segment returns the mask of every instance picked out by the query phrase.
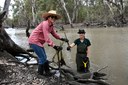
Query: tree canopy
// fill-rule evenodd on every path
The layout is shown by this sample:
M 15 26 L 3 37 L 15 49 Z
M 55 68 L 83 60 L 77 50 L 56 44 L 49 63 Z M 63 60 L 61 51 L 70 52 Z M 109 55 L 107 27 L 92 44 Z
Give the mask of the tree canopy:
M 59 21 L 64 24 L 81 23 L 89 24 L 92 23 L 97 23 L 97 22 L 101 24 L 109 25 L 122 26 L 122 24 L 126 24 L 126 22 L 128 18 L 128 10 L 127 12 L 128 5 L 128 1 L 126 0 L 15 0 L 13 1 L 16 3 L 12 4 L 13 12 L 13 17 L 12 22 L 13 22 L 15 26 L 26 26 L 28 21 L 29 20 L 30 20 L 31 26 L 35 26 L 43 19 L 42 16 L 43 13 L 48 11 L 51 10 L 57 10 L 58 13 L 62 15 L 63 18 Z

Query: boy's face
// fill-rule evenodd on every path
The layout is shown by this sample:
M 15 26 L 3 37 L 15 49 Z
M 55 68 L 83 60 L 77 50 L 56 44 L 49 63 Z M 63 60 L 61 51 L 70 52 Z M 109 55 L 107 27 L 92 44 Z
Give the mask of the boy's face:
M 81 39 L 85 38 L 85 34 L 84 33 L 80 33 L 82 34 L 79 34 L 80 39 Z

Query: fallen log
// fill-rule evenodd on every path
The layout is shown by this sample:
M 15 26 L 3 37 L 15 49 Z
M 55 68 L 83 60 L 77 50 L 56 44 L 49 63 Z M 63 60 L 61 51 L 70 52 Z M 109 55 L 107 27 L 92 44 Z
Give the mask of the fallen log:
M 62 79 L 63 77 L 67 84 L 68 83 L 70 85 L 111 85 L 106 82 L 105 81 L 103 77 L 107 75 L 105 73 L 93 72 L 84 73 L 80 74 L 72 70 L 70 69 L 72 68 L 67 68 L 69 69 L 62 67 L 61 66 L 60 71 L 62 76 L 63 74 Z
M 26 57 L 29 61 L 29 57 L 33 57 L 36 58 L 36 57 L 25 50 L 15 43 L 10 37 L 2 26 L 2 22 L 4 21 L 4 16 L 6 15 L 6 11 L 5 11 L 1 13 L 0 16 L 0 50 L 1 52 L 5 50 L 6 51 L 11 54 L 11 55 L 15 57 L 16 56 L 23 54 L 27 54 L 30 56 L 23 56 L 21 57 Z

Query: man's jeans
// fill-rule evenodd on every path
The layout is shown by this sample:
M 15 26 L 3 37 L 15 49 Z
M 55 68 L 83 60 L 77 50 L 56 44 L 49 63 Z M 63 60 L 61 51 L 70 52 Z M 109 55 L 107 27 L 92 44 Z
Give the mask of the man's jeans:
M 44 48 L 39 46 L 35 44 L 30 44 L 30 47 L 33 48 L 34 52 L 37 54 L 38 58 L 39 65 L 40 64 L 44 64 L 46 62 L 47 58 L 45 51 L 45 49 Z

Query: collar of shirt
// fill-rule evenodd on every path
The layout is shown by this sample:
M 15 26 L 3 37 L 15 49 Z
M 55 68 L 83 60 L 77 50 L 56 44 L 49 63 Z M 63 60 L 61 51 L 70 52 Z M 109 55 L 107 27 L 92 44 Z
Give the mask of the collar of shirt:
M 49 22 L 49 27 L 52 27 L 53 25 L 53 23 L 47 20 L 48 24 Z

